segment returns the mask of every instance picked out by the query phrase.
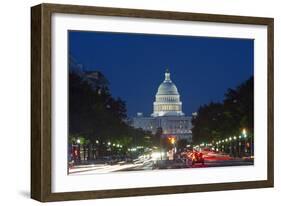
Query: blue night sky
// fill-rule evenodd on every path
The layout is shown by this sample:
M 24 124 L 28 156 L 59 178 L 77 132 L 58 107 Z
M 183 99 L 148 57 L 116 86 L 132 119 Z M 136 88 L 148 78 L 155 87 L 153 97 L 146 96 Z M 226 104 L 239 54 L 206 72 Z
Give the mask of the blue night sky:
M 176 85 L 181 96 L 181 100 L 183 104 L 183 112 L 189 115 L 193 112 L 197 111 L 200 105 L 209 103 L 211 101 L 223 101 L 225 91 L 229 88 L 233 88 L 253 75 L 254 67 L 254 40 L 250 39 L 216 38 L 166 35 L 133 34 L 123 33 L 95 32 L 69 31 L 69 51 L 77 61 L 83 65 L 85 70 L 101 71 L 109 81 L 110 85 L 110 91 L 114 97 L 119 97 L 126 102 L 129 117 L 135 116 L 137 112 L 142 112 L 146 115 L 150 115 L 153 109 L 152 105 L 159 85 L 164 79 L 164 73 L 167 67 L 170 71 L 172 80 Z

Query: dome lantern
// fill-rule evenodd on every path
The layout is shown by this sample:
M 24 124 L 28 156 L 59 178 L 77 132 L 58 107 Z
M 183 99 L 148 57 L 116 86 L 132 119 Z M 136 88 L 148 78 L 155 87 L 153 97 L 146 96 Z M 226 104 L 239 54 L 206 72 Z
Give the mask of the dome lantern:
M 165 80 L 166 82 L 169 81 L 167 82 L 171 81 L 170 76 L 170 74 L 169 69 L 166 69 L 165 76 Z

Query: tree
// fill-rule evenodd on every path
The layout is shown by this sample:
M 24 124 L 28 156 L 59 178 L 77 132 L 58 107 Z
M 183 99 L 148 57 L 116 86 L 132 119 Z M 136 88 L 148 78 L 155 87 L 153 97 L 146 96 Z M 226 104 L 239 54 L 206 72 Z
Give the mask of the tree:
M 188 143 L 187 139 L 179 139 L 177 142 L 177 148 L 183 150 L 185 147 L 186 149 L 186 147 Z
M 163 138 L 162 137 L 163 133 L 163 129 L 160 127 L 158 127 L 155 134 L 153 135 L 152 139 L 152 143 L 154 146 L 158 146 L 163 147 L 163 140 L 162 142 Z
M 254 88 L 254 80 L 252 76 L 251 78 L 244 82 L 235 89 L 229 89 L 225 95 L 224 105 L 225 109 L 225 113 L 228 120 L 228 122 L 233 123 L 235 127 L 235 131 L 231 132 L 234 133 L 238 130 L 242 131 L 242 128 L 247 128 L 248 132 L 253 133 L 254 119 L 254 92 L 253 94 Z
M 127 124 L 127 114 L 126 103 L 120 98 L 116 98 L 112 97 L 109 88 L 109 82 L 101 72 L 97 71 L 89 71 L 85 72 L 73 61 L 71 61 L 69 73 L 69 138 L 70 140 L 77 137 L 82 136 L 88 139 L 94 144 L 98 139 L 101 142 L 117 142 L 125 148 L 134 145 L 151 145 L 150 139 L 144 138 L 152 135 L 144 131 L 133 128 Z M 103 148 L 104 151 L 107 148 Z
M 195 143 L 210 142 L 234 135 L 238 135 L 242 128 L 247 128 L 250 134 L 253 134 L 253 114 L 254 110 L 253 83 L 253 77 L 244 82 L 234 89 L 228 89 L 225 94 L 225 98 L 223 102 L 214 103 L 212 102 L 206 105 L 200 107 L 197 113 L 198 115 L 192 119 L 193 126 L 192 132 L 193 134 L 193 140 Z
M 211 102 L 210 104 L 202 106 L 199 109 L 196 117 L 192 119 L 193 126 L 194 126 L 192 130 L 193 136 L 193 140 L 195 143 L 199 143 L 207 141 L 209 142 L 213 140 L 214 139 L 219 138 L 222 134 L 221 122 L 223 121 L 223 105 L 220 103 L 215 103 Z

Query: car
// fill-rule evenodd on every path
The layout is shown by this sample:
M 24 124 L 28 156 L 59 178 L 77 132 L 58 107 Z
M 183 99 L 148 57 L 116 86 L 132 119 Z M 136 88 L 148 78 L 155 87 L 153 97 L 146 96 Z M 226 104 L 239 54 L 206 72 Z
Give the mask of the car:
M 190 161 L 192 165 L 195 165 L 197 163 L 202 163 L 200 164 L 204 165 L 204 157 L 202 152 L 194 151 L 193 152 L 192 151 L 188 157 L 189 162 Z

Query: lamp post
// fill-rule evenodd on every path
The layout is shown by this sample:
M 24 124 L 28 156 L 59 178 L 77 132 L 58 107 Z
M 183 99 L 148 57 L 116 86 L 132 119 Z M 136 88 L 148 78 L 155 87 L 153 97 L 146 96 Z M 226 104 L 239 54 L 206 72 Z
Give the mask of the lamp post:
M 168 138 L 170 142 L 173 146 L 174 153 L 173 157 L 175 155 L 176 151 L 176 147 L 175 143 L 176 145 L 176 141 L 175 137 L 170 137 Z M 161 153 L 161 150 L 160 151 Z M 174 160 L 174 157 L 173 158 Z
M 95 147 L 93 148 L 95 148 L 94 155 L 94 159 L 97 159 L 99 155 L 99 143 L 100 143 L 98 139 L 96 139 L 95 143 L 96 143 Z
M 109 154 L 111 156 L 112 155 L 111 150 L 111 142 L 109 142 L 111 141 L 107 142 Z
M 254 155 L 254 136 L 252 135 L 249 136 L 250 140 L 250 150 L 251 154 L 250 152 L 251 155 L 251 159 Z
M 175 141 L 176 142 L 175 138 L 173 136 L 170 141 L 171 141 L 171 143 L 173 146 L 175 150 L 176 153 Z
M 77 154 L 79 164 L 81 162 L 81 158 L 80 154 L 81 156 L 80 151 L 80 145 L 81 141 L 79 138 L 76 140 L 77 146 Z
M 247 137 L 247 130 L 244 128 L 242 131 L 242 135 L 244 139 L 244 151 L 246 156 L 247 154 L 248 151 L 247 150 L 247 139 L 246 141 Z

